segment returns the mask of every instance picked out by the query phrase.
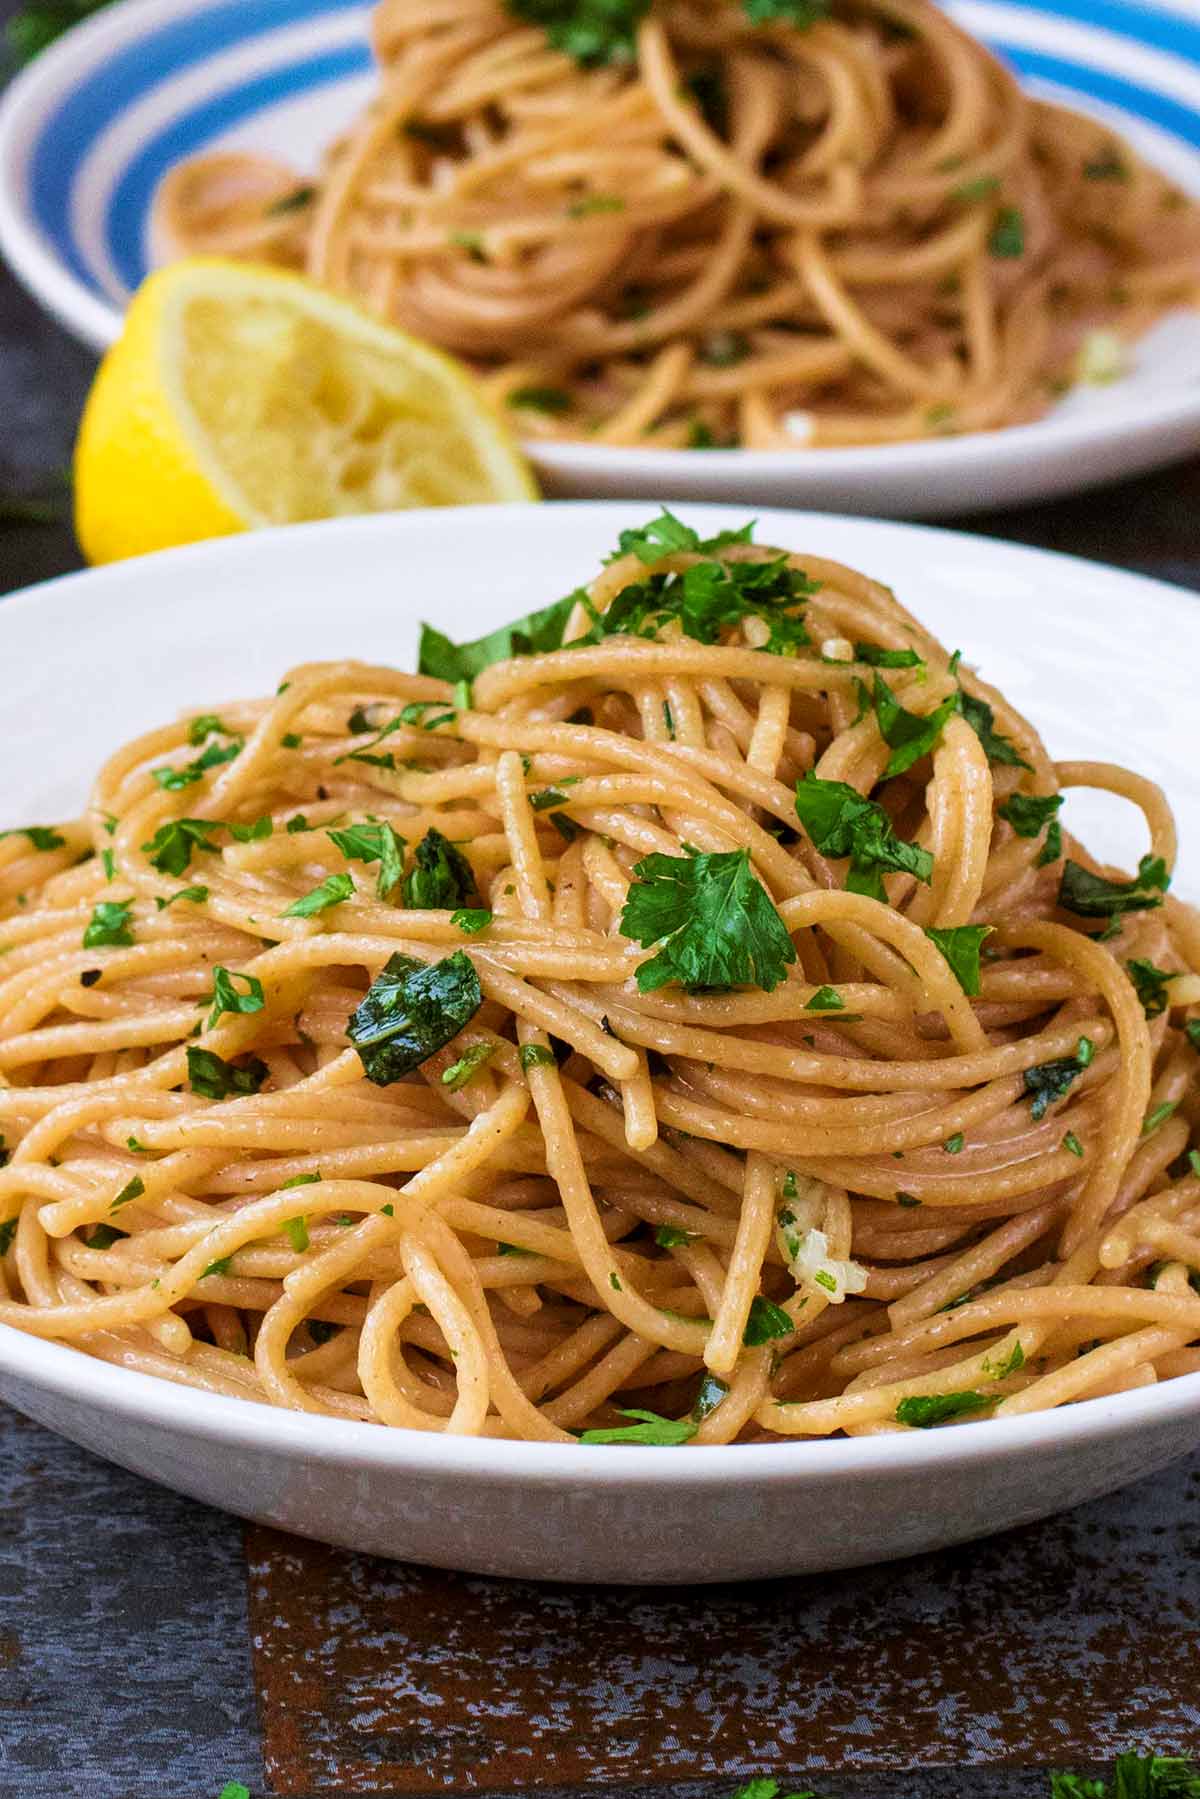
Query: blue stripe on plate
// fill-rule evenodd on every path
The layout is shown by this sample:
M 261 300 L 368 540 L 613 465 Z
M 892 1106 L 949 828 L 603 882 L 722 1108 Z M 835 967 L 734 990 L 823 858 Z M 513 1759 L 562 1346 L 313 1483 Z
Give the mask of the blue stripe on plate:
M 96 67 L 47 120 L 34 145 L 29 164 L 29 197 L 34 218 L 78 278 L 95 287 L 94 276 L 80 257 L 71 228 L 70 211 L 72 186 L 96 138 L 152 88 L 218 53 L 288 25 L 360 7 L 363 0 L 259 0 L 251 7 L 243 0 L 226 1 L 140 37 Z
M 1105 71 L 1015 45 L 998 42 L 993 46 L 1008 58 L 1019 74 L 1046 80 L 1083 96 L 1096 99 L 1156 125 L 1195 147 L 1200 147 L 1200 110 L 1159 92 Z
M 105 224 L 110 255 L 121 280 L 131 289 L 137 287 L 148 271 L 144 231 L 158 183 L 172 166 L 196 153 L 229 128 L 269 106 L 312 89 L 363 74 L 374 65 L 366 44 L 332 51 L 277 67 L 221 93 L 173 121 L 143 145 L 126 167 L 111 194 Z
M 1173 52 L 1194 62 L 1200 62 L 1200 22 L 1192 22 L 1181 14 L 1137 3 L 1133 0 L 1056 0 L 1048 7 L 1043 0 L 1003 0 L 1004 5 L 1050 18 L 1063 17 L 1110 32 L 1138 43 Z

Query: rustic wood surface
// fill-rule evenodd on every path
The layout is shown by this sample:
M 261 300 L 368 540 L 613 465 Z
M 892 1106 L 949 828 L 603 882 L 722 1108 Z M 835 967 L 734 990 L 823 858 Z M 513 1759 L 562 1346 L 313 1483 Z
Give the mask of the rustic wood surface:
M 831 1799 L 1042 1799 L 1046 1766 L 1092 1767 L 1134 1742 L 1200 1755 L 1200 1459 L 1063 1517 L 979 1544 L 878 1570 L 690 1593 L 539 1588 L 387 1565 L 240 1524 L 101 1462 L 0 1407 L 0 1799 L 211 1799 L 233 1778 L 259 1799 L 537 1793 L 544 1799 L 603 1793 L 642 1799 L 716 1799 L 752 1773 L 772 1773 L 801 1788 L 805 1773 Z M 1114 562 L 1200 588 L 1200 462 L 1070 501 L 963 521 L 967 528 Z M 0 495 L 58 490 L 93 359 L 56 330 L 0 269 Z M 79 566 L 68 526 L 0 526 L 0 593 Z

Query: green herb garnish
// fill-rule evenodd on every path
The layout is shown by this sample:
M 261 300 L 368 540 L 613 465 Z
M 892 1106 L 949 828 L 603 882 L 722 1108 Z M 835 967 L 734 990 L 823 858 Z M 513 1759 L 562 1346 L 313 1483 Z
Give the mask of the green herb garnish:
M 439 963 L 427 965 L 401 953 L 393 954 L 348 1021 L 347 1036 L 358 1052 L 368 1081 L 383 1087 L 398 1081 L 442 1048 L 468 1024 L 483 1003 L 478 977 L 469 957 L 460 949 Z
M 96 905 L 82 938 L 82 947 L 89 948 L 104 946 L 127 947 L 134 945 L 134 937 L 130 925 L 133 908 L 133 900 L 125 902 L 102 901 Z
M 238 1062 L 227 1061 L 214 1052 L 189 1044 L 186 1053 L 189 1085 L 193 1093 L 217 1101 L 222 1101 L 232 1096 L 245 1096 L 258 1093 L 268 1075 L 268 1067 L 259 1057 L 251 1056 Z
M 648 992 L 675 981 L 691 989 L 751 984 L 771 992 L 784 977 L 785 967 L 796 960 L 795 946 L 767 892 L 751 868 L 749 851 L 743 850 L 713 854 L 694 853 L 677 858 L 655 853 L 637 863 L 619 926 L 625 937 L 646 947 L 659 946 L 658 954 L 637 968 L 638 990 Z
M 887 900 L 881 876 L 883 871 L 896 870 L 909 873 L 927 885 L 933 870 L 933 855 L 917 845 L 898 839 L 884 809 L 844 782 L 821 780 L 809 773 L 796 785 L 796 809 L 801 823 L 821 855 L 851 859 L 846 889 L 883 901 Z
M 280 916 L 306 918 L 314 916 L 344 902 L 354 896 L 354 885 L 351 875 L 344 873 L 336 873 L 329 876 L 316 887 L 287 907 Z
M 620 1415 L 640 1421 L 630 1426 L 585 1430 L 578 1440 L 584 1444 L 634 1444 L 648 1446 L 680 1446 L 696 1435 L 697 1425 L 692 1419 L 670 1420 L 650 1411 L 634 1408 L 617 1407 Z

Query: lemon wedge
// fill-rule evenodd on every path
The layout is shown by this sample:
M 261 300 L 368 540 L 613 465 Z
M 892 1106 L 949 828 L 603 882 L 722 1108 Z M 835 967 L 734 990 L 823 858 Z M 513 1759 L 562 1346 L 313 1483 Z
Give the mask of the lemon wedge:
M 528 463 L 466 369 L 446 354 L 374 320 L 353 304 L 294 274 L 213 258 L 195 258 L 169 266 L 145 280 L 130 305 L 122 335 L 102 361 L 84 410 L 75 455 L 76 525 L 83 552 L 95 564 L 261 526 L 401 508 L 531 500 L 539 496 Z

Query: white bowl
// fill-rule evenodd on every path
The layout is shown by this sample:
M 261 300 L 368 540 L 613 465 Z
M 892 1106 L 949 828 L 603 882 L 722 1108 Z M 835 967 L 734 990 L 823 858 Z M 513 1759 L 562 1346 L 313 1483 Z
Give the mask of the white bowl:
M 908 1555 L 1023 1523 L 1139 1479 L 1200 1445 L 1200 1374 L 1045 1414 L 886 1437 L 688 1450 L 564 1446 L 453 1439 L 297 1414 L 186 1390 L 0 1326 L 0 1396 L 86 1448 L 206 1502 L 310 1536 L 386 1556 L 492 1574 L 589 1581 L 695 1583 L 828 1569 Z M 233 538 L 65 578 L 0 604 L 0 684 L 21 752 L 0 762 L 0 827 L 67 815 L 82 803 L 94 768 L 116 744 L 177 711 L 271 690 L 291 662 L 345 654 L 410 664 L 422 613 L 465 639 L 568 590 L 592 571 L 621 528 L 657 510 L 648 502 L 459 510 L 354 520 Z M 837 557 L 884 579 L 943 639 L 960 645 L 1041 726 L 1060 756 L 1116 756 L 1165 783 L 1182 826 L 1181 889 L 1200 890 L 1200 773 L 1192 689 L 1200 655 L 1200 601 L 1175 589 L 1080 561 L 930 529 L 816 515 L 761 514 L 759 540 Z M 1117 803 L 1071 793 L 1070 824 L 1104 855 L 1135 862 L 1140 848 Z M 698 506 L 684 516 L 709 532 L 743 521 L 741 512 Z
M 123 0 L 70 32 L 15 81 L 0 104 L 0 250 L 43 305 L 84 341 L 101 348 L 117 336 L 126 300 L 154 260 L 149 214 L 156 183 L 173 163 L 200 150 L 250 147 L 312 170 L 325 147 L 364 106 L 377 84 L 367 45 L 368 7 L 354 0 Z M 639 450 L 582 443 L 529 446 L 547 487 L 558 494 L 616 496 L 645 493 L 911 516 L 962 512 L 1070 492 L 1161 465 L 1200 447 L 1200 314 L 1181 312 L 1164 321 L 1138 346 L 1129 375 L 1108 387 L 1076 390 L 1048 418 L 1031 425 L 909 444 L 784 452 Z M 1200 197 L 1200 26 L 1194 0 L 1144 0 L 1134 7 L 1077 0 L 945 0 L 951 14 L 1010 61 L 1032 91 L 1102 117 L 1188 190 Z

